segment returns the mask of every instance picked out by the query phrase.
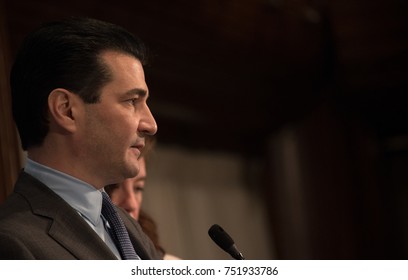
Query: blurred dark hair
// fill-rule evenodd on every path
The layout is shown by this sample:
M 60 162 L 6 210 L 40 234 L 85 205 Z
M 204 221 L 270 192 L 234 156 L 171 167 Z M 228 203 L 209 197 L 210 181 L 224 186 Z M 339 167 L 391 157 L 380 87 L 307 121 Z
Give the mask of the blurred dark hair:
M 141 209 L 139 213 L 139 219 L 138 221 L 144 233 L 150 238 L 154 245 L 157 250 L 164 255 L 165 255 L 165 251 L 163 247 L 161 245 L 159 241 L 159 238 L 157 225 L 150 215 L 149 215 L 144 211 Z
M 13 116 L 19 132 L 23 149 L 25 150 L 30 147 L 41 145 L 49 129 L 48 112 L 48 96 L 51 91 L 57 88 L 63 88 L 79 95 L 87 103 L 98 103 L 100 94 L 100 90 L 111 78 L 110 71 L 100 58 L 101 53 L 110 50 L 128 54 L 138 59 L 145 66 L 147 57 L 147 50 L 140 40 L 122 27 L 95 19 L 85 18 L 72 18 L 61 21 L 48 23 L 27 36 L 17 55 L 10 75 Z

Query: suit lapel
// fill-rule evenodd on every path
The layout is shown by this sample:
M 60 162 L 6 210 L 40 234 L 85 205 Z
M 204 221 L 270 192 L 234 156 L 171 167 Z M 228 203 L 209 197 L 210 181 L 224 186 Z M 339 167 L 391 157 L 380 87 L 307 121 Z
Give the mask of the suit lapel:
M 63 214 L 65 213 L 60 212 L 54 217 L 52 225 L 49 231 L 49 235 L 74 255 L 78 259 L 116 259 L 115 255 L 111 251 L 103 241 L 88 224 L 84 221 L 82 217 L 74 211 L 74 214 L 70 213 Z
M 117 259 L 114 255 L 103 241 L 87 223 L 83 219 L 78 213 L 61 198 L 43 184 L 25 172 L 20 173 L 19 181 L 16 183 L 15 192 L 24 196 L 31 205 L 33 213 L 51 219 L 52 223 L 48 233 L 50 237 L 56 241 L 74 256 L 78 259 Z
M 129 236 L 132 243 L 136 252 L 142 260 L 148 260 L 152 259 L 152 258 L 144 248 L 148 248 L 147 244 L 143 244 L 139 241 L 144 240 L 148 241 L 147 240 L 146 237 L 142 237 L 141 234 L 143 232 L 141 228 L 139 232 L 134 229 L 139 226 L 136 221 L 134 221 L 123 209 L 116 207 L 117 211 L 125 225 L 126 229 L 128 230 Z

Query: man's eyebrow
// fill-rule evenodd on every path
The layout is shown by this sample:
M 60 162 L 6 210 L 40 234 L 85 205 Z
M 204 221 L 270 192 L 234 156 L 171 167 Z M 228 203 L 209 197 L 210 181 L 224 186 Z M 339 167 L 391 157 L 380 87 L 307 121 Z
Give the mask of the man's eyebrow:
M 148 96 L 148 92 L 146 90 L 138 88 L 134 88 L 136 89 L 132 89 L 124 93 L 125 96 L 127 96 L 131 97 L 137 95 L 139 95 L 141 97 L 146 97 Z

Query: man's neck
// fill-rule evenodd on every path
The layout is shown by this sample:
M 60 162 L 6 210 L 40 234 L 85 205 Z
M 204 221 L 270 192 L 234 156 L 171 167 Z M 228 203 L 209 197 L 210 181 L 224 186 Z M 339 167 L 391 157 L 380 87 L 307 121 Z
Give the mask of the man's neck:
M 77 159 L 73 159 L 70 155 L 63 151 L 58 151 L 54 149 L 49 150 L 42 147 L 35 147 L 27 150 L 27 157 L 32 160 L 38 163 L 56 170 L 69 175 L 83 181 L 93 186 L 94 188 L 99 189 L 103 188 L 105 185 L 104 183 L 97 180 L 99 178 L 90 177 L 88 172 L 86 168 L 81 165 L 81 160 Z

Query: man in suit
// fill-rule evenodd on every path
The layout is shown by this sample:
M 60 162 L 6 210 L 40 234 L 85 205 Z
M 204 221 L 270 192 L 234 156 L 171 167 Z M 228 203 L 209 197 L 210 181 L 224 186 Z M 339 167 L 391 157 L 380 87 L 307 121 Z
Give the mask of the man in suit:
M 15 60 L 11 73 L 11 85 L 13 114 L 20 136 L 23 149 L 27 151 L 28 159 L 25 167 L 19 176 L 13 193 L 0 208 L 0 259 L 127 259 L 112 233 L 113 223 L 103 214 L 104 186 L 138 175 L 139 169 L 138 159 L 145 144 L 145 136 L 156 134 L 157 126 L 147 104 L 149 92 L 145 80 L 143 67 L 147 53 L 141 41 L 121 27 L 94 19 L 74 18 L 68 20 L 50 23 L 41 27 L 27 37 Z M 158 259 L 162 257 L 134 220 L 122 209 L 116 208 L 117 212 L 127 231 L 126 238 L 132 245 L 137 259 Z

